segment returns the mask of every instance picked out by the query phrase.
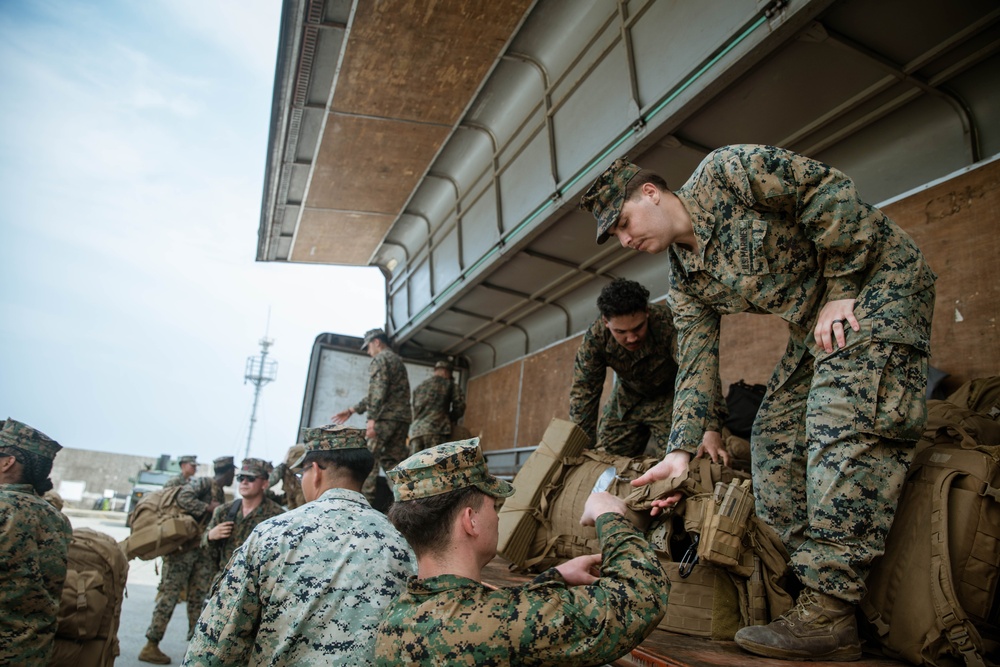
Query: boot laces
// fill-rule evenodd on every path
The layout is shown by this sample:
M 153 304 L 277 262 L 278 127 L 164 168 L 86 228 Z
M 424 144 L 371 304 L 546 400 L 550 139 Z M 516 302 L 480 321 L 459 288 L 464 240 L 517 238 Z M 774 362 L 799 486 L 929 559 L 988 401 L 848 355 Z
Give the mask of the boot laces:
M 795 605 L 781 617 L 790 621 L 796 618 L 802 620 L 806 620 L 809 615 L 810 608 L 820 606 L 819 600 L 815 592 L 811 589 L 806 588 L 801 592 Z

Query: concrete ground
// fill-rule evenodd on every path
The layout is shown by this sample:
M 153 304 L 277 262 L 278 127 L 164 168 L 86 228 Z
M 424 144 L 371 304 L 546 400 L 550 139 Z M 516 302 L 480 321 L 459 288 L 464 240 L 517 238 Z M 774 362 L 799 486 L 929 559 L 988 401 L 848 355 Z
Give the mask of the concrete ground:
M 144 561 L 136 559 L 130 561 L 125 598 L 123 604 L 118 636 L 122 652 L 115 662 L 116 667 L 148 667 L 149 663 L 138 661 L 137 656 L 146 642 L 145 633 L 153 612 L 162 560 Z M 85 527 L 105 533 L 120 541 L 129 536 L 129 530 L 125 525 L 125 514 L 120 512 L 103 512 L 66 508 L 65 512 L 74 528 Z M 185 603 L 179 603 L 176 608 L 159 649 L 172 658 L 172 664 L 180 664 L 186 651 L 187 617 Z

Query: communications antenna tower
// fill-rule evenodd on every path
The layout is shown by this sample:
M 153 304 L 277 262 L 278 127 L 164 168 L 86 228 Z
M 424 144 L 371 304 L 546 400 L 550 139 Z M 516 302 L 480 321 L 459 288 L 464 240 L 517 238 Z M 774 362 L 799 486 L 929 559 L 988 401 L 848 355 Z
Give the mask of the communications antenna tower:
M 267 337 L 267 332 L 264 337 L 260 340 L 261 352 L 259 356 L 250 357 L 247 359 L 244 380 L 244 384 L 250 382 L 255 386 L 253 406 L 251 414 L 245 453 L 244 458 L 248 458 L 249 456 L 256 415 L 260 394 L 264 385 L 275 380 L 277 372 L 277 362 L 268 358 L 268 349 L 275 342 Z

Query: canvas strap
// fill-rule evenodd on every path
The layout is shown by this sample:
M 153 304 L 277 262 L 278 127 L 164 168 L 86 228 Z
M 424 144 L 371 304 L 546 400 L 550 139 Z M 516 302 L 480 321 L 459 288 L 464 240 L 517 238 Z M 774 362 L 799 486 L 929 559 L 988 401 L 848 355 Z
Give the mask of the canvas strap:
M 967 667 L 986 667 L 977 647 L 982 645 L 982 640 L 957 600 L 952 579 L 952 568 L 948 550 L 948 499 L 953 479 L 962 473 L 956 470 L 952 470 L 938 476 L 932 498 L 931 527 L 931 598 L 942 634 L 962 657 Z

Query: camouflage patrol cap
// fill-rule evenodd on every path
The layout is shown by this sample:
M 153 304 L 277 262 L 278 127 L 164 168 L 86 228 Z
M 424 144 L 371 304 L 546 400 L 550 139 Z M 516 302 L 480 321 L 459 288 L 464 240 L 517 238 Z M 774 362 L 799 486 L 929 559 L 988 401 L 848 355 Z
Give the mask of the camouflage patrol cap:
M 27 452 L 52 460 L 62 447 L 59 443 L 37 430 L 21 422 L 8 418 L 0 429 L 0 447 L 15 447 Z
M 399 502 L 428 497 L 473 486 L 482 492 L 495 498 L 508 497 L 514 493 L 514 488 L 510 483 L 489 474 L 486 463 L 479 445 L 480 438 L 475 438 L 443 444 L 422 451 L 407 458 L 386 474 L 393 484 L 394 499 Z
M 242 465 L 238 472 L 241 475 L 248 475 L 260 478 L 266 478 L 269 474 L 271 470 L 271 465 L 265 460 L 257 458 L 247 458 L 242 461 Z
M 187 463 L 197 465 L 197 455 L 186 455 L 182 456 L 178 459 L 178 464 L 183 464 Z
M 367 331 L 364 336 L 363 342 L 361 346 L 362 350 L 366 349 L 369 344 L 376 338 L 381 337 L 388 338 L 386 332 L 380 328 L 376 328 Z
M 213 467 L 216 472 L 220 472 L 236 468 L 233 456 L 225 456 L 224 457 L 220 457 L 213 460 Z
M 312 452 L 354 449 L 367 449 L 367 441 L 365 435 L 365 430 L 343 426 L 328 425 L 320 427 L 302 429 L 305 441 L 303 454 L 289 467 L 293 470 L 301 467 L 307 455 Z
M 627 161 L 627 158 L 618 158 L 611 165 L 591 186 L 581 199 L 580 208 L 592 212 L 597 220 L 597 243 L 602 244 L 606 242 L 609 236 L 608 231 L 615 223 L 620 215 L 625 198 L 625 191 L 628 183 L 641 169 L 636 165 Z
M 441 360 L 436 362 L 434 368 L 437 369 L 444 369 L 448 371 L 452 371 L 453 367 L 451 362 L 445 360 Z

